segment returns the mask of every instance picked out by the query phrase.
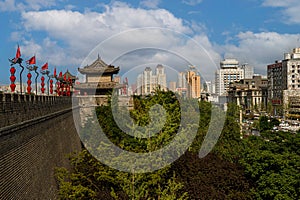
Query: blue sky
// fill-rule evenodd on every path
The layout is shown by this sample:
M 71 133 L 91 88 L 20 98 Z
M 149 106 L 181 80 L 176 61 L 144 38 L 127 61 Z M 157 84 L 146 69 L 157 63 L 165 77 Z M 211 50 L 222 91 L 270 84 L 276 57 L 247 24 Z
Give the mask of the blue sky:
M 0 84 L 9 84 L 9 65 L 8 58 L 13 58 L 18 44 L 21 48 L 22 58 L 27 61 L 31 56 L 36 55 L 38 67 L 48 61 L 50 72 L 56 67 L 57 71 L 69 69 L 72 73 L 77 74 L 77 68 L 90 62 L 95 59 L 98 53 L 104 61 L 120 66 L 121 70 L 120 75 L 124 75 L 134 77 L 132 71 L 141 71 L 145 66 L 160 63 L 181 72 L 189 64 L 196 65 L 207 79 L 212 79 L 221 59 L 226 58 L 236 58 L 242 63 L 248 63 L 254 67 L 256 73 L 266 74 L 266 65 L 282 58 L 284 53 L 300 46 L 300 0 L 228 0 L 224 1 L 216 0 L 152 0 L 134 1 L 58 0 L 27 0 L 23 1 L 11 0 L 0 0 L 0 23 L 1 27 L 0 36 Z M 181 57 L 181 61 L 174 59 L 174 55 Z M 140 29 L 152 26 L 152 29 Z M 149 47 L 157 50 L 149 51 Z

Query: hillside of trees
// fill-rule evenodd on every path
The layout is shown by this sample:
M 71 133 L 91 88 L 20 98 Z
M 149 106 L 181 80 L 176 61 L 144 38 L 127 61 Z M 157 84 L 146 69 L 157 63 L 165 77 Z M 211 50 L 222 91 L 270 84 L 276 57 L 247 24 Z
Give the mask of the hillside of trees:
M 198 153 L 210 123 L 213 106 L 207 102 L 196 102 L 197 108 L 194 107 L 195 102 L 185 102 L 184 108 L 188 110 L 190 119 L 197 114 L 196 110 L 200 109 L 200 120 L 196 122 L 192 121 L 185 122 L 188 126 L 199 125 L 197 134 L 191 146 L 179 159 L 163 168 L 155 171 L 146 173 L 124 172 L 115 169 L 103 164 L 93 157 L 86 149 L 78 154 L 70 155 L 70 160 L 73 170 L 69 171 L 64 168 L 56 168 L 56 177 L 59 187 L 59 198 L 64 199 L 164 199 L 170 200 L 175 199 L 300 199 L 300 138 L 299 133 L 273 132 L 265 128 L 260 137 L 252 136 L 240 140 L 240 128 L 237 120 L 238 116 L 238 107 L 234 105 L 229 105 L 223 130 L 217 143 L 211 152 L 205 157 L 200 159 Z M 166 120 L 161 131 L 150 138 L 137 138 L 127 134 L 121 130 L 116 123 L 112 114 L 111 106 L 101 106 L 96 109 L 98 120 L 103 130 L 111 142 L 123 149 L 130 151 L 142 153 L 155 151 L 170 143 L 179 129 L 183 113 L 179 110 L 183 102 L 171 92 L 156 91 L 155 95 L 142 98 L 138 96 L 134 98 L 134 108 L 130 114 L 136 125 L 144 126 L 155 120 L 155 116 L 151 118 L 148 113 L 152 106 L 158 104 L 164 107 L 166 111 Z M 84 139 L 92 141 L 97 139 L 95 127 L 88 123 L 83 130 Z M 84 142 L 89 147 L 97 148 L 97 145 Z M 95 143 L 99 145 L 106 145 L 102 143 Z M 118 162 L 117 158 L 113 162 Z

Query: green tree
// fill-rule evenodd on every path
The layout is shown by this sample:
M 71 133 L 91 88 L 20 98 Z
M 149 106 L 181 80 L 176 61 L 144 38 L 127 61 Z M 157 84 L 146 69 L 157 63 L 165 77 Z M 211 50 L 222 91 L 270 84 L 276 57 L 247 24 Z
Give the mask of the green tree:
M 261 116 L 259 119 L 259 130 L 262 131 L 270 130 L 272 127 L 271 123 L 269 123 L 269 118 L 266 116 Z

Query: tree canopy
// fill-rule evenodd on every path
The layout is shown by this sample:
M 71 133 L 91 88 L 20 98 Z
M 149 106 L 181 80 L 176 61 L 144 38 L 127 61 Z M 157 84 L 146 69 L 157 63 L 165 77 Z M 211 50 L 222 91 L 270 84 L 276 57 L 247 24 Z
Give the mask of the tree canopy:
M 201 115 L 198 121 L 188 120 L 184 122 L 190 126 L 197 125 L 199 128 L 196 136 L 190 148 L 177 160 L 164 168 L 148 173 L 125 172 L 114 169 L 100 162 L 86 149 L 79 153 L 70 156 L 70 160 L 73 170 L 62 168 L 56 168 L 56 176 L 59 186 L 59 195 L 61 199 L 202 199 L 299 199 L 300 194 L 300 163 L 300 140 L 299 133 L 275 132 L 269 132 L 270 128 L 276 121 L 269 121 L 262 117 L 258 120 L 261 131 L 261 136 L 252 136 L 241 139 L 238 117 L 240 108 L 234 104 L 229 105 L 224 126 L 218 141 L 212 152 L 200 160 L 198 154 L 211 122 L 213 105 L 207 102 L 198 102 L 196 108 L 194 103 L 184 102 L 173 93 L 157 90 L 154 96 L 142 97 L 138 96 L 134 97 L 134 109 L 129 113 L 135 124 L 126 123 L 131 131 L 130 126 L 146 126 L 157 119 L 161 113 L 158 109 L 149 116 L 149 111 L 153 105 L 160 105 L 165 109 L 166 118 L 161 130 L 150 138 L 143 138 L 135 137 L 120 129 L 115 120 L 112 112 L 111 105 L 96 108 L 99 124 L 111 142 L 125 150 L 139 153 L 150 152 L 161 149 L 173 140 L 181 126 L 182 121 L 182 115 L 189 115 L 191 119 L 197 114 Z M 95 128 L 92 124 L 87 124 L 83 130 L 86 141 L 97 139 Z M 95 148 L 106 143 L 84 143 Z M 156 121 L 154 127 L 148 127 L 154 129 L 161 126 L 160 121 Z M 185 103 L 184 108 L 189 112 L 183 113 L 180 108 Z M 123 111 L 119 109 L 120 117 Z M 113 161 L 118 163 L 118 157 Z M 195 112 L 199 109 L 200 113 Z

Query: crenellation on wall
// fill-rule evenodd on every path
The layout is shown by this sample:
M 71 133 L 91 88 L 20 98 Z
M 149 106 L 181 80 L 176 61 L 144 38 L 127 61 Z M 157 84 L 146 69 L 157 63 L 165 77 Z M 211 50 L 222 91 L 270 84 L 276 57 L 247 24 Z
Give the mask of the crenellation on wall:
M 71 107 L 71 98 L 63 96 L 47 96 L 43 95 L 43 96 L 39 95 L 35 96 L 36 95 L 6 94 L 1 93 L 0 96 L 0 112 L 1 116 L 0 121 L 0 128 L 13 124 L 17 123 L 21 123 L 23 121 L 28 120 L 51 113 L 55 112 L 59 110 Z

